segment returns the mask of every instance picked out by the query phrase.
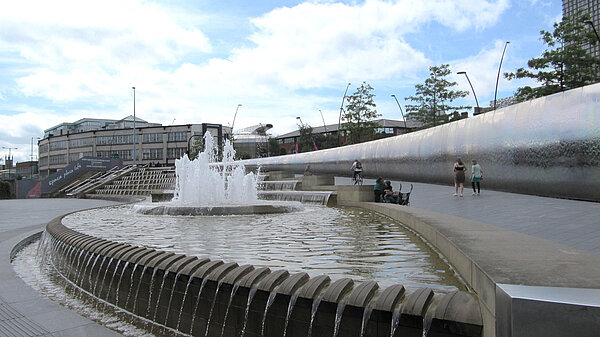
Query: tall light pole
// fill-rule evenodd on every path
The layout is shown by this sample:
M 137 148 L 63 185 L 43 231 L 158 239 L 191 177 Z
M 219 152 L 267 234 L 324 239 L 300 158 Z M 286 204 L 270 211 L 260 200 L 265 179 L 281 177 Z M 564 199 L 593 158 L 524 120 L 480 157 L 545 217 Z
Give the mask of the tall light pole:
M 480 113 L 480 109 L 477 97 L 474 90 L 470 80 L 466 72 L 464 71 L 460 71 L 462 72 L 457 72 L 457 74 L 464 74 L 466 77 L 469 83 L 475 98 L 477 106 L 477 110 L 479 114 Z
M 406 127 L 406 121 L 400 104 L 399 103 L 399 102 L 396 96 L 394 95 L 396 94 L 392 94 L 391 97 L 393 97 L 397 103 L 398 106 L 400 110 L 401 114 L 403 118 L 405 129 Z
M 238 104 L 236 108 L 236 109 L 232 123 L 231 130 L 231 140 L 233 140 L 233 130 L 236 118 L 238 111 L 238 110 L 242 105 L 243 104 Z
M 321 110 L 319 108 L 319 111 L 321 115 L 324 127 L 325 132 L 327 132 L 327 129 L 323 115 Z
M 494 110 L 496 110 L 496 106 L 497 94 L 499 79 L 502 64 L 506 49 L 510 41 L 506 41 L 503 51 L 499 66 L 499 70 L 498 71 L 496 84 L 495 88 L 494 103 Z
M 133 118 L 134 116 L 133 123 L 133 164 L 135 167 L 136 163 L 136 156 L 137 158 L 136 151 L 136 146 L 137 148 L 136 139 L 136 111 L 135 107 L 136 103 L 136 95 L 135 88 L 134 86 L 132 87 L 133 91 Z
M 302 118 L 298 116 L 298 117 L 295 118 L 300 121 L 301 127 L 304 128 L 304 125 L 301 119 Z
M 590 20 L 585 20 L 587 21 L 582 21 L 585 23 L 591 25 L 592 28 L 600 44 L 600 37 L 597 32 L 595 28 L 594 23 Z
M 340 108 L 339 118 L 338 125 L 338 129 L 337 133 L 338 137 L 338 147 L 340 144 L 341 126 L 341 119 L 343 108 L 344 103 L 347 93 L 348 89 L 351 84 L 350 82 L 347 84 Z

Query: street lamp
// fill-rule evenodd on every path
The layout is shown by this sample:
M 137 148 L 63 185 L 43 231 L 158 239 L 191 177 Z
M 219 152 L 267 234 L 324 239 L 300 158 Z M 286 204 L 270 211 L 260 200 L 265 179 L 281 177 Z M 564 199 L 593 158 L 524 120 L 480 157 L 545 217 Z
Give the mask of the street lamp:
M 321 110 L 319 108 L 319 111 L 321 115 L 325 131 L 326 132 L 327 132 L 327 128 L 325 123 L 323 115 Z
M 457 74 L 464 74 L 466 77 L 469 83 L 475 98 L 477 106 L 477 110 L 479 114 L 480 110 L 480 109 L 477 97 L 474 90 L 470 80 L 466 72 L 464 71 L 459 71 L 461 72 L 457 72 Z
M 344 103 L 347 93 L 348 89 L 351 84 L 350 81 L 347 85 L 342 101 L 340 108 L 339 118 L 338 125 L 338 129 L 337 133 L 338 137 L 338 147 L 340 144 L 341 124 L 341 119 L 343 108 Z
M 496 84 L 495 88 L 494 103 L 494 110 L 496 110 L 496 103 L 498 86 L 500 73 L 503 60 L 507 46 L 510 42 L 511 41 L 506 41 L 503 51 L 499 66 L 499 70 L 498 71 Z
M 393 97 L 397 103 L 398 106 L 400 110 L 401 114 L 402 115 L 405 127 L 406 129 L 407 125 L 406 127 L 406 121 L 400 104 L 399 103 L 399 102 L 396 96 L 394 95 L 396 94 L 392 94 L 391 97 Z
M 233 141 L 233 130 L 235 122 L 236 117 L 238 112 L 239 107 L 243 106 L 241 105 L 243 104 L 238 104 L 236 108 L 236 109 L 232 123 L 231 130 L 231 138 Z
M 300 121 L 301 127 L 304 128 L 304 125 L 301 119 L 302 118 L 298 116 L 298 117 L 295 118 Z
M 132 87 L 133 91 L 133 139 L 133 164 L 135 167 L 136 163 L 136 159 L 137 155 L 136 154 L 136 113 L 135 108 L 136 100 L 135 93 L 136 95 L 135 88 L 134 86 Z
M 591 20 L 587 20 L 582 22 L 590 25 L 591 25 L 594 32 L 600 44 L 600 37 L 597 32 L 595 28 L 594 24 Z

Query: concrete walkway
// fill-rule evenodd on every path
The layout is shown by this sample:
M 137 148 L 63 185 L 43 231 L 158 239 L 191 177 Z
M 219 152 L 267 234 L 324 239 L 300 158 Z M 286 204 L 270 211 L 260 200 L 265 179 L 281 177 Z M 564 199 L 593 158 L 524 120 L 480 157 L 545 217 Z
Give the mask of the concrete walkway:
M 43 230 L 47 222 L 55 217 L 72 211 L 89 208 L 114 204 L 114 202 L 95 200 L 61 199 L 28 199 L 24 200 L 0 200 L 0 336 L 118 336 L 120 335 L 79 315 L 50 300 L 27 285 L 15 274 L 10 261 L 10 255 L 14 246 L 28 235 Z
M 485 183 L 481 183 L 483 188 L 480 196 L 472 196 L 472 190 L 469 185 L 464 191 L 464 197 L 453 197 L 455 187 L 420 183 L 414 183 L 414 189 L 411 195 L 411 206 L 414 207 L 480 222 L 562 244 L 574 248 L 600 255 L 600 203 L 552 198 L 485 190 Z M 410 189 L 411 182 L 391 181 L 395 190 L 402 184 L 404 193 Z M 350 184 L 350 178 L 336 178 L 336 184 Z M 374 184 L 374 179 L 365 179 L 365 184 Z

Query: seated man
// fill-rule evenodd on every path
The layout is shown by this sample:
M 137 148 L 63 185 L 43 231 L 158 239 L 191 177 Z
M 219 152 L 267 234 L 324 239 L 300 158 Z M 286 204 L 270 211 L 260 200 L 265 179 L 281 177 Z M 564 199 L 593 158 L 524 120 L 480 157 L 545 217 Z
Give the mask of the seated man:
M 387 180 L 389 181 L 385 181 L 385 186 L 384 191 L 385 193 L 383 197 L 385 202 L 393 203 L 397 203 L 398 201 L 398 194 L 397 192 L 393 192 L 393 188 L 391 184 L 391 181 Z

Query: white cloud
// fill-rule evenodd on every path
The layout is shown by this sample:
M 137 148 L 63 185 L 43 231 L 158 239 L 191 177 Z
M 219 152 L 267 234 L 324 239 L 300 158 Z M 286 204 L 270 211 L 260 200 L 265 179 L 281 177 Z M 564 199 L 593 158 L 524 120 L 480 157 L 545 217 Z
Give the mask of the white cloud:
M 249 20 L 254 31 L 248 33 L 248 43 L 231 50 L 227 58 L 215 58 L 212 43 L 199 27 L 207 22 L 208 13 L 189 13 L 144 1 L 108 1 L 96 2 L 60 1 L 5 1 L 0 4 L 0 56 L 16 53 L 28 62 L 23 75 L 15 79 L 21 94 L 45 98 L 64 105 L 90 103 L 99 109 L 41 113 L 39 118 L 32 118 L 31 112 L 1 117 L 0 122 L 15 123 L 21 118 L 47 128 L 59 123 L 86 117 L 121 118 L 132 113 L 131 85 L 137 88 L 137 111 L 140 117 L 150 121 L 170 124 L 174 118 L 180 123 L 213 122 L 227 124 L 231 122 L 237 103 L 244 103 L 235 125 L 242 126 L 265 122 L 276 124 L 275 132 L 285 132 L 295 128 L 295 116 L 300 112 L 310 115 L 305 122 L 315 126 L 323 124 L 317 109 L 338 104 L 343 92 L 332 98 L 314 91 L 345 87 L 346 83 L 394 81 L 399 84 L 415 78 L 432 63 L 425 54 L 408 43 L 407 36 L 418 32 L 428 23 L 437 22 L 452 31 L 479 30 L 494 25 L 509 6 L 508 0 L 468 0 L 394 1 L 370 0 L 360 3 L 308 2 L 289 8 L 279 8 Z M 486 84 L 489 70 L 498 62 L 498 43 L 490 50 L 462 61 L 470 75 L 480 69 Z M 327 123 L 337 122 L 339 110 L 322 108 Z M 15 128 L 14 137 L 20 137 L 22 128 Z M 489 91 L 489 85 L 479 84 L 482 91 Z

